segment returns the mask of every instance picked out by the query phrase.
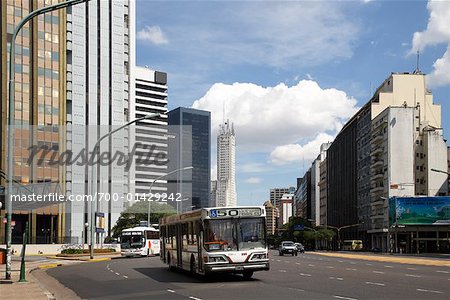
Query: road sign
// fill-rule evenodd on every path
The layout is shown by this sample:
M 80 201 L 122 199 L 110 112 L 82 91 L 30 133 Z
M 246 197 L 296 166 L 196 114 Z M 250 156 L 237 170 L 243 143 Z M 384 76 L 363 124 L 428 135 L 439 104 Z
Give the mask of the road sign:
M 294 230 L 299 231 L 305 230 L 304 229 L 304 225 L 299 224 L 295 224 L 297 225 L 294 225 Z

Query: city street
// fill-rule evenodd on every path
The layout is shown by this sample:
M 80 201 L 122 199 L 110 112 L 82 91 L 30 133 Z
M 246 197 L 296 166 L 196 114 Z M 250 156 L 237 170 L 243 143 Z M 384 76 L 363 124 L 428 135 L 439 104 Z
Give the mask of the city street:
M 448 299 L 450 295 L 450 267 L 445 267 L 395 263 L 321 256 L 313 253 L 298 254 L 300 256 L 279 256 L 277 252 L 271 251 L 271 270 L 267 272 L 256 272 L 253 279 L 246 281 L 239 275 L 225 275 L 208 278 L 193 278 L 187 273 L 168 270 L 167 266 L 161 263 L 158 257 L 127 259 L 118 259 L 102 262 L 61 267 L 48 270 L 47 273 L 78 294 L 81 298 L 90 299 L 170 299 L 329 299 Z

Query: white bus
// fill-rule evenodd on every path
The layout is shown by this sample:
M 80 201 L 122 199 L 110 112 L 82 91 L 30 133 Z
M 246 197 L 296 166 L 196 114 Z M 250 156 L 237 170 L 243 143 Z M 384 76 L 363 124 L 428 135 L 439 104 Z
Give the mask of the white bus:
M 204 275 L 217 272 L 241 273 L 246 278 L 250 278 L 254 271 L 269 270 L 268 247 L 266 238 L 265 213 L 265 207 L 218 207 L 214 208 L 205 208 L 178 215 L 164 217 L 160 219 L 161 244 L 161 260 L 169 265 L 170 270 L 175 267 L 195 273 Z
M 152 227 L 144 227 L 140 226 L 123 230 L 120 237 L 121 252 L 122 256 L 130 257 L 133 256 L 143 256 L 160 255 L 160 245 L 159 230 Z

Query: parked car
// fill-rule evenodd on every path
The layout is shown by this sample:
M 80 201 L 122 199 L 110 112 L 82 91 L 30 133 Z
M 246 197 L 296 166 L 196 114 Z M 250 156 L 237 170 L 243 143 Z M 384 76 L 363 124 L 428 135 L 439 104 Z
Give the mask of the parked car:
M 298 251 L 296 246 L 295 246 L 294 242 L 290 241 L 284 241 L 280 244 L 279 251 L 279 255 L 282 256 L 285 254 L 292 254 L 292 256 L 296 256 L 298 255 Z
M 300 243 L 296 243 L 294 244 L 296 247 L 298 252 L 303 253 L 305 252 L 305 250 L 304 246 Z
M 379 248 L 377 247 L 376 247 L 375 247 L 370 250 L 370 251 L 374 253 L 379 253 L 383 251 Z

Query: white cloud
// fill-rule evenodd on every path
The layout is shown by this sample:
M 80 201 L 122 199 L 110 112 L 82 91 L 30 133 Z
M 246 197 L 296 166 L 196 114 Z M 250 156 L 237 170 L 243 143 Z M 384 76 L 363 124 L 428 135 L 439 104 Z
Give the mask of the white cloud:
M 450 6 L 450 2 L 446 1 L 429 1 L 427 7 L 430 13 L 430 15 L 426 30 L 414 33 L 410 54 L 414 54 L 418 51 L 424 50 L 427 46 L 431 46 L 439 44 L 447 44 L 447 49 L 443 56 L 435 61 L 432 73 L 427 76 L 428 83 L 432 86 L 440 86 L 450 84 Z
M 259 173 L 264 171 L 265 169 L 264 165 L 260 163 L 245 163 L 247 164 L 242 164 L 238 166 L 240 171 L 244 172 L 245 173 Z
M 145 26 L 144 28 L 137 32 L 137 39 L 139 40 L 148 41 L 154 44 L 158 45 L 162 44 L 166 44 L 169 42 L 159 26 Z
M 258 184 L 262 182 L 263 181 L 262 178 L 256 177 L 251 177 L 247 179 L 246 178 L 245 183 L 254 184 Z
M 270 154 L 269 161 L 275 164 L 280 165 L 305 161 L 308 162 L 316 158 L 320 152 L 320 147 L 323 143 L 332 142 L 334 138 L 333 136 L 324 133 L 320 133 L 315 138 L 304 145 L 294 144 L 290 144 L 276 147 Z
M 310 139 L 323 132 L 328 132 L 333 134 L 341 128 L 343 123 L 357 111 L 356 100 L 350 97 L 344 92 L 333 88 L 323 89 L 315 81 L 303 80 L 296 85 L 289 87 L 282 83 L 274 87 L 263 87 L 248 83 L 235 83 L 231 85 L 220 83 L 214 84 L 204 96 L 192 104 L 193 108 L 211 111 L 213 137 L 217 134 L 219 126 L 223 119 L 223 110 L 225 106 L 225 118 L 229 118 L 234 124 L 236 135 L 238 151 L 246 150 L 257 151 L 271 151 L 277 146 L 296 143 Z

